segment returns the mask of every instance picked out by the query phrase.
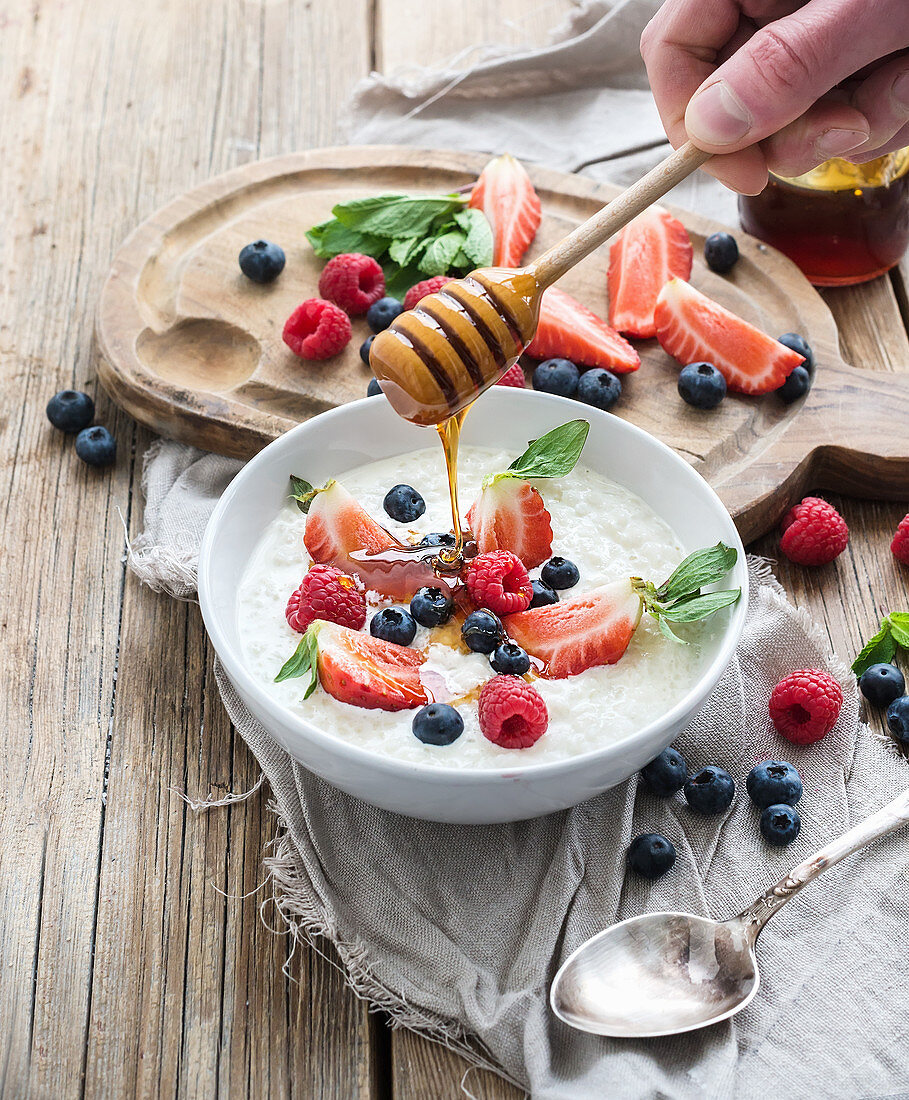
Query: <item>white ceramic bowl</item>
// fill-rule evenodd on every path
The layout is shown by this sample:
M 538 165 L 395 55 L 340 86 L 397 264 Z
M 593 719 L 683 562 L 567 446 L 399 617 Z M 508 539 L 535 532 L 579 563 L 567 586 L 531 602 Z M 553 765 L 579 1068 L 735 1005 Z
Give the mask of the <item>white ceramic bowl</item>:
M 337 787 L 381 807 L 416 817 L 467 824 L 519 820 L 570 807 L 624 780 L 669 745 L 706 700 L 733 655 L 743 628 L 747 602 L 747 575 L 742 544 L 729 515 L 708 484 L 669 448 L 630 423 L 578 403 L 528 390 L 495 387 L 482 397 L 465 421 L 464 444 L 500 446 L 521 453 L 528 441 L 568 420 L 583 415 L 591 424 L 581 463 L 634 491 L 673 527 L 687 552 L 722 541 L 738 549 L 739 558 L 730 582 L 743 588 L 743 597 L 730 612 L 701 675 L 689 692 L 659 719 L 618 742 L 570 759 L 522 766 L 518 752 L 511 767 L 465 771 L 401 761 L 355 746 L 311 725 L 273 700 L 244 667 L 236 597 L 241 576 L 262 532 L 287 500 L 289 473 L 303 469 L 316 485 L 364 463 L 432 445 L 435 434 L 401 420 L 383 397 L 366 398 L 315 417 L 270 444 L 243 468 L 223 495 L 208 524 L 199 561 L 199 595 L 205 626 L 227 673 L 252 714 L 302 764 Z

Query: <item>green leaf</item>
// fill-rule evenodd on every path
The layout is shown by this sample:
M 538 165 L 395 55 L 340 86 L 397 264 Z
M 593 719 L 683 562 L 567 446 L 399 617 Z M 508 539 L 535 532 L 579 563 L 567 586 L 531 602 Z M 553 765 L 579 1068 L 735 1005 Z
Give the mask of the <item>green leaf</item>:
M 567 475 L 576 465 L 584 446 L 589 430 L 589 422 L 579 419 L 561 425 L 531 442 L 526 451 L 513 462 L 503 474 L 495 475 L 494 479 L 506 476 L 524 479 L 561 477 Z
M 488 221 L 484 214 L 479 210 L 468 207 L 456 213 L 454 217 L 459 227 L 467 233 L 467 237 L 463 247 L 463 252 L 469 263 L 476 267 L 484 267 L 492 263 L 494 248 L 492 231 Z
M 661 602 L 671 601 L 694 594 L 701 588 L 719 580 L 731 570 L 737 561 L 737 550 L 719 542 L 716 546 L 696 551 L 688 556 L 659 588 L 656 593 Z
M 857 656 L 851 666 L 856 676 L 861 676 L 863 672 L 874 664 L 891 662 L 896 653 L 897 645 L 891 630 L 891 624 L 888 619 L 884 619 L 879 630 L 864 646 Z
M 662 616 L 657 618 L 657 622 L 661 633 L 671 641 L 678 644 L 685 645 L 691 644 L 683 639 L 671 630 L 666 620 Z
M 318 686 L 318 646 L 316 633 L 309 627 L 300 640 L 294 653 L 282 667 L 275 678 L 275 683 L 309 674 L 310 680 L 302 697 L 308 699 Z
M 307 231 L 306 236 L 318 258 L 328 259 L 345 252 L 358 252 L 378 258 L 385 252 L 388 246 L 387 239 L 364 233 L 346 226 L 335 218 L 318 225 Z
M 408 289 L 422 280 L 423 276 L 419 269 L 413 266 L 402 267 L 398 264 L 385 261 L 382 265 L 385 276 L 386 294 L 403 300 Z
M 400 238 L 392 241 L 388 248 L 388 254 L 391 260 L 403 267 L 415 261 L 426 247 L 428 242 L 424 237 L 411 237 L 409 238 Z
M 887 619 L 889 623 L 892 636 L 898 645 L 904 649 L 909 650 L 909 613 L 905 612 L 896 612 L 888 614 Z
M 412 197 L 396 195 L 388 195 L 341 204 L 334 207 L 332 213 L 344 224 L 363 233 L 390 238 L 409 238 L 426 235 L 436 218 L 450 214 L 464 207 L 466 200 L 443 197 Z
M 312 486 L 309 482 L 295 475 L 290 475 L 291 489 L 291 496 L 296 501 L 299 508 L 304 514 L 308 512 L 313 500 L 319 491 Z
M 712 592 L 699 595 L 693 595 L 687 598 L 678 600 L 660 612 L 660 620 L 666 619 L 670 621 L 683 623 L 698 621 L 708 617 L 723 608 L 737 602 L 741 594 L 740 589 L 731 589 L 717 592 Z
M 466 242 L 466 234 L 460 230 L 455 230 L 443 234 L 432 241 L 426 249 L 421 258 L 418 265 L 421 272 L 427 276 L 446 275 L 452 266 L 454 258 Z

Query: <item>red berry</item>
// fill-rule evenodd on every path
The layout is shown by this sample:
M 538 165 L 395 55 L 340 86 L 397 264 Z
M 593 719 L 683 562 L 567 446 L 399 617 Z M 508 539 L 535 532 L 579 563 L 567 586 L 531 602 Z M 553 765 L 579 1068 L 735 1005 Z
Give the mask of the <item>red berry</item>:
M 496 384 L 506 386 L 518 388 L 525 388 L 526 384 L 524 372 L 520 364 L 516 362 L 503 374 Z
M 828 502 L 816 497 L 806 497 L 786 514 L 781 523 L 782 536 L 779 547 L 789 560 L 802 565 L 817 566 L 829 563 L 842 553 L 848 542 L 848 528 L 842 517 Z
M 909 565 L 909 513 L 900 521 L 891 544 L 891 550 L 897 560 L 904 564 Z
M 533 596 L 532 586 L 527 570 L 517 555 L 508 550 L 498 550 L 478 555 L 468 565 L 464 581 L 476 606 L 490 609 L 498 615 L 506 615 L 526 610 L 529 606 Z
M 351 315 L 365 314 L 370 306 L 385 295 L 385 282 L 383 270 L 374 258 L 359 253 L 339 254 L 328 261 L 319 278 L 319 291 L 322 297 L 335 303 Z
M 548 727 L 548 713 L 544 699 L 534 687 L 519 676 L 509 675 L 497 675 L 487 682 L 481 691 L 478 702 L 478 714 L 480 729 L 487 739 L 504 748 L 528 748 L 541 737 Z
M 350 321 L 346 313 L 331 302 L 320 299 L 307 299 L 290 316 L 285 323 L 282 336 L 285 343 L 299 357 L 312 360 L 326 359 L 338 353 L 350 340 L 352 331 Z
M 422 298 L 439 290 L 452 280 L 452 276 L 435 276 L 429 279 L 417 283 L 408 290 L 403 301 L 404 309 L 409 310 L 415 307 Z
M 365 625 L 366 613 L 365 599 L 353 578 L 330 566 L 322 564 L 316 564 L 311 567 L 298 588 L 292 594 L 288 602 L 285 613 L 289 625 L 296 631 L 303 633 L 314 620 L 319 619 L 332 622 L 358 631 Z
M 825 736 L 833 727 L 839 714 L 843 699 L 841 687 L 837 681 L 827 673 L 816 669 L 796 671 L 783 679 L 774 687 L 769 700 L 770 717 L 777 731 L 790 742 L 801 745 L 813 744 Z

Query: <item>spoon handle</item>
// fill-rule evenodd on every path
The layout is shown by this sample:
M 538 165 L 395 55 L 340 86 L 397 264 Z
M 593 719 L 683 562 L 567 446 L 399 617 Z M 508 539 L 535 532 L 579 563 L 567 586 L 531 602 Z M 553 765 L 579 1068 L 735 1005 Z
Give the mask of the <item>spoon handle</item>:
M 909 823 L 909 789 L 886 806 L 834 839 L 794 868 L 782 879 L 763 894 L 734 919 L 742 923 L 753 942 L 769 919 L 788 901 L 825 870 L 874 841 Z

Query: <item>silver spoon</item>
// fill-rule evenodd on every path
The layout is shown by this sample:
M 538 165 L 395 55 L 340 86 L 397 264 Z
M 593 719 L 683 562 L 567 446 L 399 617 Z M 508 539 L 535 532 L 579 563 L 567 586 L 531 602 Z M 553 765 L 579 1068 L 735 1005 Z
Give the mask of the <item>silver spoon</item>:
M 884 808 L 835 839 L 800 864 L 735 917 L 723 922 L 685 913 L 666 912 L 641 915 L 612 926 L 583 943 L 568 958 L 557 973 L 550 991 L 551 1008 L 561 1020 L 582 1031 L 613 1037 L 656 1037 L 693 1030 L 727 1019 L 745 1007 L 757 993 L 760 981 L 755 950 L 756 941 L 765 924 L 784 904 L 825 869 L 909 822 L 909 789 Z

